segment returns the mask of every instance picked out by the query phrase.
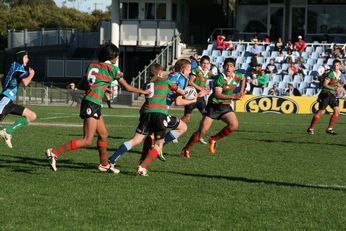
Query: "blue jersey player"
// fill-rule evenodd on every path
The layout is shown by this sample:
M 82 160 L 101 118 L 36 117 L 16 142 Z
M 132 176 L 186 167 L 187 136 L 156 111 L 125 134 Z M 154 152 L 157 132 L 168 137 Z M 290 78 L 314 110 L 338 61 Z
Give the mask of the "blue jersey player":
M 2 82 L 2 90 L 0 94 L 0 122 L 9 114 L 14 114 L 20 116 L 15 122 L 15 123 L 0 131 L 0 137 L 4 139 L 8 147 L 12 149 L 11 137 L 12 139 L 12 133 L 19 128 L 27 125 L 36 119 L 36 114 L 32 111 L 20 105 L 14 104 L 14 101 L 16 98 L 19 86 L 21 82 L 26 86 L 30 83 L 35 73 L 33 69 L 27 66 L 29 59 L 28 52 L 24 50 L 17 52 L 14 56 L 14 61 L 11 65 L 9 70 L 6 76 Z

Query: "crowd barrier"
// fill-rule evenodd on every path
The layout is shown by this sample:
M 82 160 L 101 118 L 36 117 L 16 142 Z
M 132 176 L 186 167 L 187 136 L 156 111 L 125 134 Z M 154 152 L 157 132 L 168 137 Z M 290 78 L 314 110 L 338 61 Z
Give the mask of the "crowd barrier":
M 235 111 L 238 112 L 264 113 L 270 113 L 293 114 L 312 114 L 316 112 L 318 108 L 317 96 L 304 96 L 306 97 L 286 96 L 282 97 L 276 96 L 263 96 L 245 95 L 244 98 L 235 102 Z M 346 105 L 344 99 L 340 99 L 339 102 L 340 110 L 340 114 L 346 115 Z M 328 112 L 334 112 L 329 106 L 326 110 Z

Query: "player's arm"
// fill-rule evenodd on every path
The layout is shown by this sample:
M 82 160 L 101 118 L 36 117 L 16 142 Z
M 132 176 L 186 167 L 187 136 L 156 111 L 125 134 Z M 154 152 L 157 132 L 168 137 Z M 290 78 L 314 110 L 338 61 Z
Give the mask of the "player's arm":
M 214 92 L 215 96 L 219 99 L 223 99 L 227 100 L 228 99 L 237 100 L 241 99 L 243 95 L 242 94 L 242 93 L 227 95 L 222 93 L 222 87 L 216 86 L 218 87 L 214 87 Z
M 326 77 L 324 80 L 323 85 L 323 87 L 331 90 L 337 90 L 338 88 L 338 86 L 329 86 L 330 78 Z
M 127 91 L 141 94 L 149 94 L 151 93 L 150 90 L 144 90 L 136 88 L 126 82 L 126 80 L 122 78 L 123 79 L 118 80 L 119 84 Z
M 31 68 L 30 67 L 28 72 L 30 73 L 26 76 L 28 77 L 24 77 L 22 80 L 22 84 L 23 82 L 24 86 L 28 86 L 35 74 L 35 71 Z
M 199 91 L 203 90 L 203 87 L 199 86 L 198 85 L 194 83 L 195 78 L 196 80 L 196 74 L 195 76 L 192 72 L 190 75 L 190 77 L 188 83 L 188 85 L 192 86 L 198 90 Z
M 245 94 L 246 82 L 246 78 L 244 74 L 241 81 L 240 89 L 240 93 L 243 97 Z
M 184 99 L 182 95 L 180 95 L 176 97 L 175 100 L 175 104 L 178 106 L 183 106 L 188 105 L 194 103 L 198 102 L 197 101 L 197 98 L 196 98 L 192 100 L 188 100 Z

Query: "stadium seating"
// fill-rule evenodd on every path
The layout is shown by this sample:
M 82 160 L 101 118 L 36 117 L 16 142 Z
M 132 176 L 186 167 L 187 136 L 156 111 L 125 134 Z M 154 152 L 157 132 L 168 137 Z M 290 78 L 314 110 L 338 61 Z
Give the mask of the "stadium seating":
M 306 46 L 305 51 L 299 53 L 294 51 L 292 55 L 295 59 L 302 59 L 306 68 L 304 71 L 305 76 L 298 75 L 292 76 L 288 74 L 288 68 L 291 63 L 275 63 L 279 72 L 270 77 L 270 80 L 267 87 L 263 90 L 260 88 L 254 88 L 252 94 L 259 95 L 267 95 L 269 90 L 271 89 L 274 83 L 278 83 L 278 88 L 281 94 L 287 89 L 287 84 L 291 83 L 301 92 L 303 96 L 313 96 L 317 94 L 320 86 L 312 83 L 313 78 L 317 76 L 319 67 L 323 65 L 325 59 L 322 57 L 325 51 L 323 46 L 312 44 Z M 217 66 L 221 70 L 225 58 L 231 57 L 236 60 L 236 68 L 239 72 L 243 73 L 248 77 L 250 76 L 251 70 L 249 65 L 251 61 L 251 55 L 250 50 L 253 45 L 249 43 L 243 43 L 241 44 L 233 43 L 234 50 L 230 51 L 226 50 L 216 50 L 214 44 L 209 44 L 207 49 L 203 50 L 202 55 L 207 55 L 211 57 L 211 62 Z M 257 62 L 265 69 L 271 59 L 277 57 L 279 53 L 275 50 L 275 45 L 271 44 L 266 47 L 260 44 L 261 54 L 257 58 Z M 332 66 L 334 58 L 330 58 L 326 61 L 329 66 Z M 247 92 L 250 92 L 250 87 L 247 83 Z M 287 51 L 283 50 L 282 53 L 287 56 Z

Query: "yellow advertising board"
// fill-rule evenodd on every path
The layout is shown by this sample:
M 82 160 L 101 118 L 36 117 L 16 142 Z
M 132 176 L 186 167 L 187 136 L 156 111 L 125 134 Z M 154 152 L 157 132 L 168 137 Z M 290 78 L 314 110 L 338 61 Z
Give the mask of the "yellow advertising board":
M 301 97 L 293 96 L 286 96 L 282 97 L 276 96 L 261 96 L 245 95 L 243 99 L 235 102 L 235 112 L 251 112 L 274 113 L 278 113 L 289 114 L 293 113 L 298 114 L 310 114 L 315 113 L 318 109 L 318 104 L 316 96 L 305 96 Z M 346 115 L 346 106 L 343 99 L 341 99 L 339 104 L 340 108 L 340 113 Z M 332 110 L 329 106 L 327 109 L 328 112 L 332 112 Z

